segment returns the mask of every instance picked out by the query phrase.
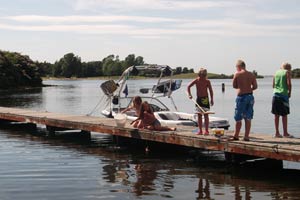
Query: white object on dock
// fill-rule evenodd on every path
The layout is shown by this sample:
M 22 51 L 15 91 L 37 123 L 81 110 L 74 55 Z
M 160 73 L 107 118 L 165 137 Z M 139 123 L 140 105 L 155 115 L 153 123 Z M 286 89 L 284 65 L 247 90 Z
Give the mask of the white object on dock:
M 119 113 L 115 115 L 114 118 L 117 126 L 120 127 L 124 127 L 126 123 L 127 119 L 127 118 L 126 114 Z

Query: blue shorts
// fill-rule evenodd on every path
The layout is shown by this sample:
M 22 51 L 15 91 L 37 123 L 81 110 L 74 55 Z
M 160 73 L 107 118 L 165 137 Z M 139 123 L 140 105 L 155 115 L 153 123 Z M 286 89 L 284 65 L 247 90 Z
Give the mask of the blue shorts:
M 254 109 L 253 111 L 254 101 L 254 96 L 251 94 L 245 94 L 243 95 L 237 96 L 236 101 L 235 115 L 234 116 L 235 121 L 241 121 L 242 119 L 251 120 L 253 117 Z

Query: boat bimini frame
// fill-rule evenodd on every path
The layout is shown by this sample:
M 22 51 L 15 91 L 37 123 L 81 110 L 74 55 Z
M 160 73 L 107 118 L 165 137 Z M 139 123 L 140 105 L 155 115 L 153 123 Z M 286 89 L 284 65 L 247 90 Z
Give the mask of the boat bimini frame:
M 150 89 L 152 93 L 151 97 L 167 97 L 171 99 L 171 102 L 174 107 L 176 111 L 178 111 L 177 107 L 172 97 L 172 92 L 180 88 L 181 86 L 182 80 L 173 80 L 172 78 L 173 74 L 173 70 L 169 66 L 165 65 L 142 65 L 138 66 L 132 66 L 126 69 L 122 74 L 116 84 L 111 80 L 105 82 L 100 85 L 105 95 L 110 98 L 111 102 L 117 104 L 118 100 L 124 92 L 124 90 L 128 90 L 126 83 L 130 76 L 136 76 L 142 73 L 145 74 L 151 74 L 155 73 L 156 74 L 160 73 L 157 83 L 151 88 L 144 88 L 140 89 L 140 93 L 148 93 Z M 170 77 L 170 79 L 162 81 L 163 77 Z M 162 94 L 159 96 L 155 96 L 155 94 Z M 112 109 L 112 106 L 109 107 Z M 120 110 L 120 104 L 119 107 Z

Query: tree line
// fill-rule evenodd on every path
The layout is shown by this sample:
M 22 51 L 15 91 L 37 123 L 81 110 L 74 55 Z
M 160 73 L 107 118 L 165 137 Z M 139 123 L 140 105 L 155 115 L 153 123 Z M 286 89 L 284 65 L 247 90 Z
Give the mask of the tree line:
M 123 71 L 129 67 L 134 65 L 136 66 L 146 64 L 142 56 L 135 56 L 135 54 L 129 54 L 123 61 L 118 56 L 110 55 L 100 60 L 96 61 L 82 62 L 80 57 L 75 55 L 74 53 L 68 53 L 54 63 L 33 61 L 29 56 L 15 52 L 1 51 L 0 49 L 0 88 L 5 88 L 17 86 L 42 86 L 42 81 L 41 77 L 60 77 L 62 78 L 79 77 L 114 76 L 118 76 L 122 74 Z M 179 74 L 183 74 L 194 73 L 194 70 L 186 67 L 176 67 L 173 72 L 174 75 Z M 300 68 L 292 69 L 292 78 L 300 78 Z M 209 78 L 232 78 L 232 75 L 218 74 Z M 158 74 L 145 74 L 142 76 L 158 76 Z M 256 71 L 252 71 L 257 77 L 261 77 Z
M 298 68 L 294 69 L 292 71 L 292 78 L 300 78 L 300 69 Z
M 74 77 L 86 77 L 109 76 L 120 76 L 123 72 L 125 70 L 129 67 L 134 65 L 136 66 L 146 64 L 142 56 L 135 56 L 135 54 L 129 54 L 124 60 L 120 60 L 119 56 L 110 55 L 98 61 L 82 62 L 80 57 L 75 55 L 74 53 L 67 53 L 61 58 L 53 64 L 46 62 L 38 63 L 40 70 L 42 76 L 59 77 L 63 77 L 67 78 Z M 189 73 L 194 73 L 193 69 L 189 69 L 186 67 L 178 67 L 174 70 L 174 74 Z

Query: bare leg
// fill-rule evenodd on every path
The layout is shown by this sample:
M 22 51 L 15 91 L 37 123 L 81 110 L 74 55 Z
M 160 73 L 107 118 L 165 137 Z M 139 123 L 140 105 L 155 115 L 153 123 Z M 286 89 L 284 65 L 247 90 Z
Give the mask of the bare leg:
M 153 125 L 149 125 L 145 126 L 146 129 L 153 130 L 157 130 L 156 127 L 152 126 Z
M 205 134 L 208 134 L 209 132 L 208 127 L 209 129 L 209 118 L 208 114 L 204 114 L 205 124 Z
M 275 136 L 280 136 L 279 125 L 279 118 L 280 116 L 279 115 L 275 115 L 274 121 L 275 127 Z
M 245 134 L 244 138 L 245 140 L 249 139 L 249 137 L 251 126 L 251 120 L 249 120 L 245 119 Z
M 135 128 L 138 128 L 139 123 L 139 119 L 138 121 L 136 121 L 131 125 Z
M 176 129 L 177 128 L 172 128 L 158 125 L 156 125 L 152 128 L 154 128 L 154 130 L 161 131 L 175 131 Z
M 287 129 L 287 115 L 283 116 L 282 117 L 283 131 L 283 135 L 285 136 L 289 136 Z
M 144 125 L 142 120 L 138 120 L 137 128 L 144 128 Z
M 239 136 L 240 130 L 242 125 L 242 121 L 237 121 L 235 125 L 234 138 L 238 138 Z
M 202 134 L 202 115 L 198 113 L 198 124 L 199 130 L 197 134 Z

